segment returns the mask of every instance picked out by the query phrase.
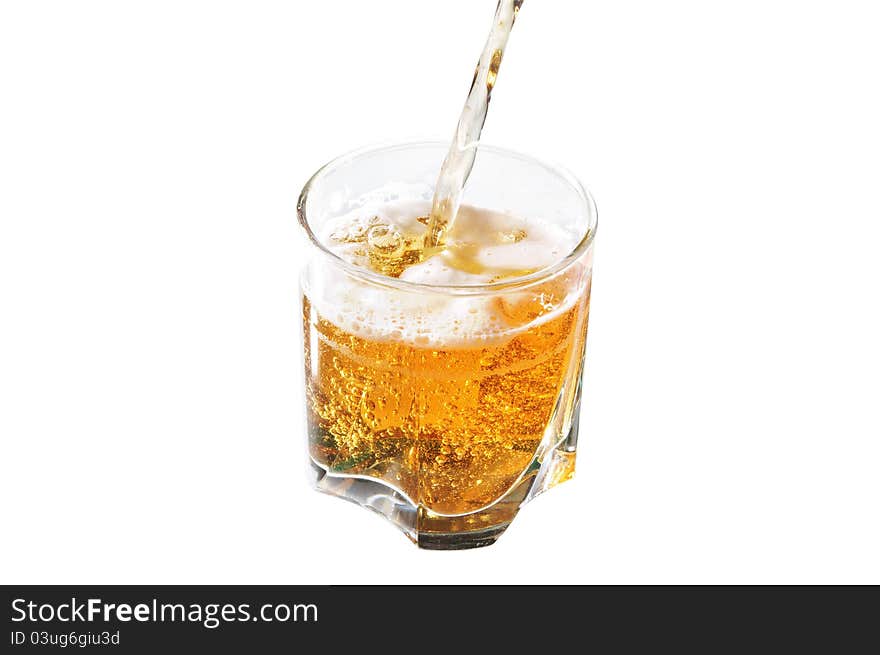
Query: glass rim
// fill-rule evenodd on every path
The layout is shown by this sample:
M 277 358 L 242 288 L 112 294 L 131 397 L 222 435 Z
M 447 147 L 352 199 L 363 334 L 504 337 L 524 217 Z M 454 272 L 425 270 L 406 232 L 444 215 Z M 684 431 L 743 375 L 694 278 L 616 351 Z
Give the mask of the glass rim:
M 529 274 L 486 284 L 435 284 L 412 282 L 384 275 L 348 262 L 327 248 L 318 238 L 311 228 L 305 211 L 309 193 L 316 181 L 345 164 L 365 155 L 387 151 L 429 146 L 448 149 L 450 144 L 439 140 L 410 140 L 389 142 L 365 146 L 348 152 L 335 158 L 319 168 L 306 182 L 298 198 L 297 207 L 298 222 L 306 233 L 312 245 L 348 274 L 374 284 L 400 290 L 465 295 L 485 294 L 513 288 L 525 287 L 544 280 L 562 271 L 575 261 L 592 245 L 598 225 L 598 213 L 593 197 L 576 176 L 563 166 L 545 161 L 524 153 L 506 148 L 481 143 L 478 149 L 506 157 L 519 159 L 541 166 L 564 180 L 577 194 L 584 207 L 587 221 L 585 234 L 574 248 L 566 255 L 551 265 Z

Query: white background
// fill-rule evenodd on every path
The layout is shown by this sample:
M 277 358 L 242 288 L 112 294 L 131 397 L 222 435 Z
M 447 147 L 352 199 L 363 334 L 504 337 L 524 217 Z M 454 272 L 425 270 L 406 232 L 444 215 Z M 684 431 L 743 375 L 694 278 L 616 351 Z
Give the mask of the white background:
M 0 583 L 879 583 L 880 344 L 878 245 L 880 241 L 880 43 L 875 2 L 528 0 L 521 13 L 494 95 L 485 140 L 564 163 L 589 185 L 601 210 L 578 477 L 525 508 L 507 534 L 492 548 L 456 553 L 420 552 L 382 518 L 306 487 L 297 278 L 304 247 L 293 212 L 299 188 L 320 164 L 347 150 L 379 140 L 450 136 L 494 9 L 494 1 L 77 1 L 0 3 Z

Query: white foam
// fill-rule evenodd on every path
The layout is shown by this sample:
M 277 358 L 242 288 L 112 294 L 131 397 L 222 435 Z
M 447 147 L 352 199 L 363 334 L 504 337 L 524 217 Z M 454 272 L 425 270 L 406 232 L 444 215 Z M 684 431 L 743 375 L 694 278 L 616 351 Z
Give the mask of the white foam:
M 571 289 L 567 296 L 532 322 L 524 324 L 513 321 L 504 311 L 504 305 L 497 295 L 453 295 L 423 290 L 417 292 L 392 289 L 368 283 L 333 267 L 321 266 L 307 277 L 306 293 L 318 314 L 344 330 L 365 338 L 395 340 L 426 347 L 465 346 L 480 347 L 486 343 L 508 338 L 567 309 L 579 294 L 579 289 Z M 488 283 L 513 271 L 544 268 L 562 259 L 577 245 L 574 236 L 555 226 L 499 212 L 463 206 L 448 237 L 450 242 L 467 244 L 476 248 L 476 261 L 483 270 L 477 274 L 456 268 L 454 260 L 442 253 L 406 269 L 399 278 L 408 282 L 436 285 L 478 285 Z M 370 203 L 352 212 L 327 221 L 318 237 L 327 248 L 343 259 L 358 266 L 366 267 L 368 263 L 364 244 L 339 242 L 339 236 L 361 229 L 366 230 L 374 216 L 406 233 L 421 233 L 426 227 L 416 220 L 430 211 L 430 203 L 426 201 L 386 202 L 380 204 Z M 533 294 L 526 291 L 504 294 L 504 302 L 529 301 Z

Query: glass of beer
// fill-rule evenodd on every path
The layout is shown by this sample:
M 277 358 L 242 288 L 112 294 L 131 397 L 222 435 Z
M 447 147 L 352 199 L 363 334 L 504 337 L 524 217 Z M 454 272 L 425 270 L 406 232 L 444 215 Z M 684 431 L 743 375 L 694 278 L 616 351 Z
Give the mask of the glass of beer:
M 523 504 L 574 474 L 597 213 L 591 197 L 573 176 L 559 168 L 515 152 L 481 145 L 457 216 L 440 248 L 424 246 L 435 181 L 449 144 L 429 142 L 411 142 L 356 151 L 326 164 L 308 181 L 299 198 L 297 215 L 311 243 L 301 280 L 309 460 L 316 489 L 350 500 L 386 516 L 423 549 L 464 549 L 492 544 L 507 527 Z

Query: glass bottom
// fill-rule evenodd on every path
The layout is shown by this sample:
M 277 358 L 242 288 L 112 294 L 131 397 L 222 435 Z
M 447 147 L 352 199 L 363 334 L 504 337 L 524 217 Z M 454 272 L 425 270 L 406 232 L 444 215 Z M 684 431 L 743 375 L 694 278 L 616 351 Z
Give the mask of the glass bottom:
M 571 429 L 564 439 L 540 461 L 537 457 L 527 469 L 524 475 L 504 496 L 488 507 L 466 515 L 452 516 L 438 515 L 423 507 L 414 504 L 406 497 L 380 480 L 371 477 L 334 474 L 310 458 L 311 469 L 314 474 L 313 485 L 319 491 L 342 498 L 374 511 L 393 523 L 420 548 L 431 550 L 457 550 L 475 548 L 491 545 L 502 535 L 524 504 L 541 493 L 571 478 L 574 472 L 578 427 L 579 420 L 573 420 Z

